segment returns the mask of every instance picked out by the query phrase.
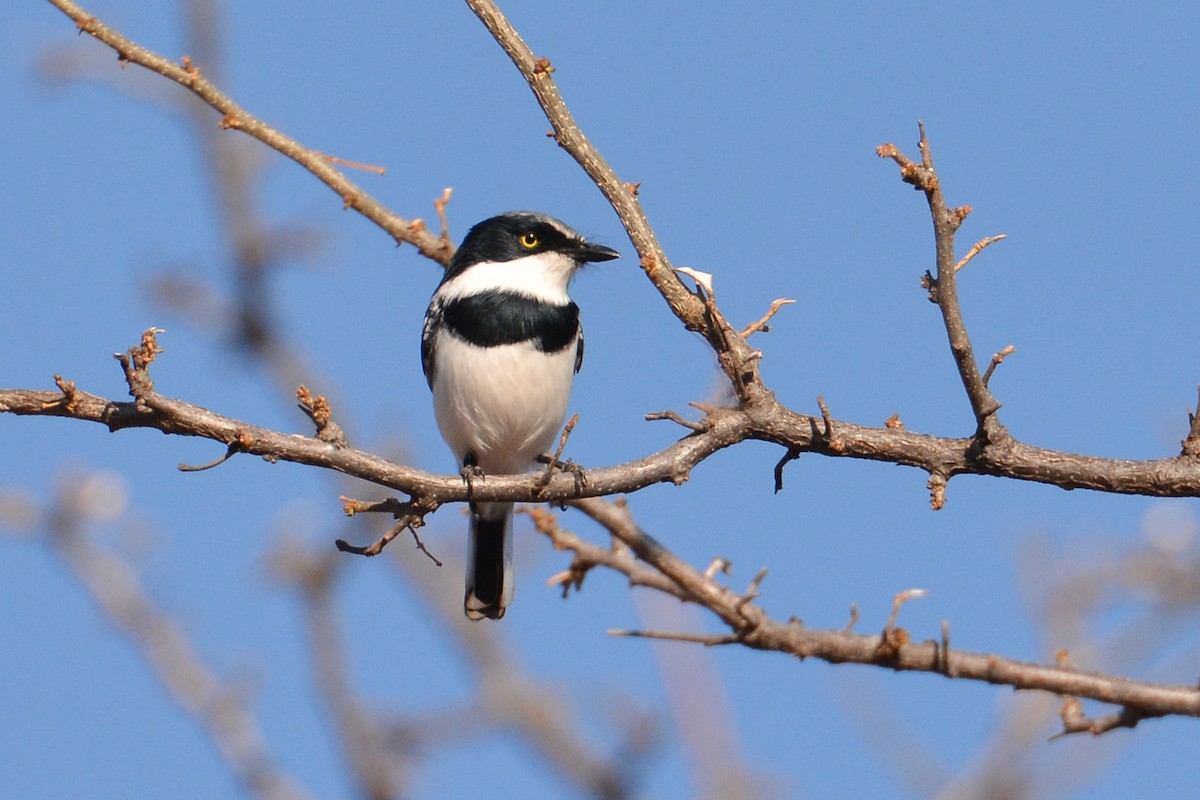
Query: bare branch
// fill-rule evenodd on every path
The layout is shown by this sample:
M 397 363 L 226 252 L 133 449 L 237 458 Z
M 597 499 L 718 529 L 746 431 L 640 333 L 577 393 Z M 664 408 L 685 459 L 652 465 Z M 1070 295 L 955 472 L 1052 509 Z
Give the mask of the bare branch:
M 1014 345 L 1009 345 L 994 354 L 989 365 L 982 378 L 982 380 L 985 386 L 989 385 L 991 377 L 997 368 L 1005 359 L 1009 355 L 1016 351 Z
M 536 57 L 492 0 L 467 0 L 468 4 L 508 55 L 531 89 L 552 127 L 555 140 L 584 170 L 608 200 L 621 221 L 639 255 L 642 268 L 678 319 L 689 329 L 703 334 L 715 351 L 722 369 L 743 406 L 769 401 L 771 395 L 762 384 L 758 368 L 759 355 L 719 312 L 711 298 L 701 299 L 681 282 L 661 246 L 637 198 L 638 185 L 624 182 L 584 134 L 566 105 L 551 75 L 554 70 L 548 59 Z
M 1134 728 L 1143 720 L 1157 715 L 1126 706 L 1114 712 L 1098 717 L 1091 717 L 1085 714 L 1080 700 L 1075 697 L 1066 697 L 1061 712 L 1063 730 L 1049 737 L 1052 741 L 1069 735 L 1084 733 L 1098 736 L 1120 728 Z
M 932 298 L 941 310 L 952 353 L 978 425 L 977 434 L 983 444 L 1003 444 L 1009 435 L 995 415 L 1000 405 L 982 379 L 965 325 L 957 293 L 954 241 L 955 233 L 970 211 L 970 207 L 948 208 L 938 179 L 934 169 L 930 147 L 923 124 L 919 124 L 919 144 L 923 161 L 919 167 L 890 144 L 882 146 L 876 150 L 880 157 L 890 158 L 900 165 L 902 179 L 922 190 L 927 200 L 935 229 L 936 276 L 926 275 L 926 282 Z
M 241 131 L 264 143 L 305 168 L 341 197 L 345 208 L 352 208 L 387 232 L 396 242 L 414 244 L 423 255 L 443 265 L 448 263 L 453 250 L 444 240 L 429 233 L 424 227 L 391 212 L 333 166 L 325 155 L 298 142 L 249 113 L 206 78 L 187 55 L 178 64 L 132 41 L 102 22 L 71 0 L 48 0 L 75 22 L 81 33 L 86 33 L 116 51 L 122 63 L 133 63 L 169 78 L 190 91 L 222 115 L 220 127 Z
M 821 419 L 795 413 L 776 403 L 741 408 L 706 407 L 705 428 L 653 454 L 621 465 L 588 469 L 586 486 L 569 473 L 555 473 L 543 487 L 538 476 L 487 476 L 466 488 L 458 476 L 440 476 L 390 461 L 365 451 L 262 428 L 156 392 L 144 366 L 139 370 L 135 364 L 149 357 L 142 346 L 120 356 L 135 402 L 112 401 L 74 388 L 68 402 L 63 392 L 0 388 L 0 414 L 66 417 L 103 424 L 113 431 L 134 427 L 153 428 L 169 434 L 207 438 L 271 461 L 281 460 L 339 471 L 438 505 L 469 500 L 558 502 L 630 492 L 661 482 L 683 483 L 696 465 L 719 450 L 748 439 L 773 442 L 798 453 L 809 452 L 907 465 L 922 469 L 943 481 L 956 474 L 981 474 L 1051 484 L 1066 489 L 1084 488 L 1115 493 L 1167 497 L 1200 497 L 1200 462 L 1189 456 L 1137 461 L 1100 458 L 1038 448 L 1010 439 L 1002 446 L 977 447 L 975 440 L 937 437 L 896 428 L 872 428 L 834 420 L 824 406 Z
M 875 636 L 856 634 L 851 631 L 858 609 L 853 609 L 851 623 L 842 629 L 822 630 L 807 628 L 794 621 L 782 623 L 770 618 L 761 608 L 721 586 L 668 551 L 636 525 L 624 504 L 589 498 L 571 504 L 605 526 L 612 535 L 628 545 L 638 558 L 668 577 L 686 593 L 689 601 L 707 608 L 732 630 L 729 635 L 649 632 L 632 632 L 616 634 L 678 639 L 709 644 L 739 643 L 751 648 L 781 652 L 804 658 L 812 657 L 833 663 L 875 664 L 899 671 L 929 672 L 1028 690 L 1039 690 L 1067 696 L 1087 698 L 1125 707 L 1145 717 L 1169 714 L 1200 717 L 1200 688 L 1194 686 L 1162 685 L 1077 669 L 1061 660 L 1053 666 L 1007 659 L 998 655 L 949 650 L 948 625 L 942 625 L 942 641 L 912 642 L 906 630 L 895 627 L 896 616 L 903 602 L 922 595 L 919 589 L 897 594 L 890 619 L 882 634 Z
M 127 562 L 97 544 L 84 528 L 88 515 L 85 499 L 89 482 L 78 477 L 65 483 L 56 500 L 42 513 L 42 532 L 56 554 L 75 575 L 109 622 L 130 642 L 168 692 L 173 702 L 196 722 L 212 742 L 232 775 L 254 796 L 266 800 L 296 800 L 310 795 L 296 780 L 273 761 L 256 720 L 233 687 L 225 684 L 206 664 L 178 623 L 164 613 L 147 593 L 138 575 Z
M 977 255 L 985 248 L 997 242 L 1006 239 L 1008 234 L 999 234 L 994 236 L 986 237 L 975 244 L 971 248 L 954 266 L 954 272 L 956 273 L 964 267 Z
M 785 298 L 780 298 L 773 301 L 768 311 L 758 320 L 752 323 L 740 332 L 743 338 L 747 338 L 756 332 L 760 331 L 765 332 L 769 331 L 768 323 L 779 311 L 784 305 L 795 304 L 796 300 Z

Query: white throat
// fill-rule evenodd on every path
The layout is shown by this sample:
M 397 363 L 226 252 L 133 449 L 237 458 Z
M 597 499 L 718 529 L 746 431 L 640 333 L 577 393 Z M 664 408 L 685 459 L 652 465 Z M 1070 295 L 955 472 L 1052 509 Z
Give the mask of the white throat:
M 481 262 L 473 265 L 440 287 L 437 294 L 446 299 L 470 295 L 489 290 L 506 290 L 543 300 L 558 305 L 564 305 L 570 301 L 567 289 L 569 282 L 577 267 L 573 259 L 561 253 L 548 252 L 531 255 L 505 262 Z

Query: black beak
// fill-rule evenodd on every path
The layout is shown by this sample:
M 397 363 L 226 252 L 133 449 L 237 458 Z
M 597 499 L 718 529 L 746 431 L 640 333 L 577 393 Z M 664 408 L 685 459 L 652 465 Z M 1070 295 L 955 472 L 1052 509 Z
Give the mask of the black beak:
M 573 255 L 579 262 L 598 262 L 607 261 L 619 258 L 620 254 L 615 250 L 605 246 L 584 241 L 578 244 L 574 250 Z

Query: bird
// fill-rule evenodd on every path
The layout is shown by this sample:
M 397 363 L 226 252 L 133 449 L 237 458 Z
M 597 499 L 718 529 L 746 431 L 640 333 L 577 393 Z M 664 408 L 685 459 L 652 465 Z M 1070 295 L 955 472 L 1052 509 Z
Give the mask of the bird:
M 530 211 L 509 211 L 474 224 L 458 247 L 431 299 L 424 321 L 421 344 L 422 369 L 432 394 L 436 423 L 468 484 L 479 476 L 527 473 L 552 444 L 566 416 L 573 380 L 583 363 L 584 343 L 578 307 L 567 294 L 570 280 L 584 264 L 620 258 L 616 250 L 590 241 L 556 218 Z M 501 619 L 512 597 L 512 502 L 471 502 L 464 610 L 470 620 Z

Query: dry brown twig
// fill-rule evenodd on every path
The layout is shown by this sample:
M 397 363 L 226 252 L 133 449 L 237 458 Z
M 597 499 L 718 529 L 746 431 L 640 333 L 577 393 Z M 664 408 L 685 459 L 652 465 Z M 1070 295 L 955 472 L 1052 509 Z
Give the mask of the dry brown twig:
M 1111 492 L 1163 496 L 1200 496 L 1200 466 L 1187 444 L 1198 439 L 1195 418 L 1180 457 L 1139 461 L 1097 458 L 1041 449 L 1016 441 L 997 418 L 1000 404 L 988 387 L 991 371 L 981 375 L 959 305 L 955 273 L 974 255 L 954 259 L 954 236 L 971 209 L 947 205 L 923 125 L 920 130 L 920 162 L 912 161 L 893 145 L 882 145 L 877 153 L 898 163 L 902 179 L 924 192 L 935 227 L 935 270 L 925 274 L 925 285 L 941 312 L 951 350 L 977 425 L 968 438 L 942 438 L 894 427 L 870 428 L 833 420 L 822 402 L 820 419 L 786 409 L 763 383 L 757 367 L 761 356 L 745 340 L 762 325 L 735 330 L 724 318 L 710 293 L 691 292 L 678 278 L 632 191 L 584 136 L 554 84 L 551 63 L 533 54 L 491 0 L 467 0 L 527 81 L 551 123 L 555 140 L 579 163 L 612 204 L 637 249 L 643 270 L 683 325 L 702 334 L 711 345 L 738 401 L 734 408 L 705 408 L 703 428 L 657 453 L 624 465 L 591 470 L 585 487 L 569 475 L 555 474 L 541 487 L 537 477 L 492 476 L 471 486 L 474 500 L 567 500 L 604 517 L 595 498 L 666 481 L 683 482 L 693 466 L 720 449 L 752 438 L 786 447 L 787 459 L 809 452 L 902 464 L 928 471 L 934 508 L 944 504 L 946 483 L 953 475 L 971 473 Z M 0 411 L 25 415 L 59 416 L 104 423 L 111 429 L 153 427 L 168 433 L 209 438 L 269 460 L 286 460 L 336 470 L 409 494 L 412 503 L 434 506 L 466 500 L 467 489 L 456 476 L 433 476 L 349 447 L 259 428 L 156 393 L 147 371 L 157 345 L 152 331 L 147 340 L 120 358 L 133 403 L 116 402 L 60 385 L 58 392 L 0 389 Z M 1104 700 L 1151 716 L 1163 713 L 1197 714 L 1196 691 L 1191 687 L 1164 687 L 957 652 L 943 659 L 936 643 L 890 642 L 880 663 L 878 636 L 819 642 L 793 639 L 799 626 L 774 627 L 750 601 L 714 585 L 646 536 L 621 540 L 693 600 L 707 607 L 734 631 L 730 641 L 807 656 L 885 664 L 895 669 L 950 670 L 963 677 Z M 178 82 L 223 114 L 223 126 L 244 131 L 305 166 L 355 208 L 400 241 L 416 244 L 423 254 L 444 265 L 451 251 L 447 238 L 430 235 L 423 226 L 388 212 L 314 152 L 255 119 L 219 90 L 186 58 L 181 66 L 133 43 L 67 0 L 50 0 L 87 33 L 116 50 L 123 61 L 141 65 Z M 782 460 L 774 472 L 780 484 Z M 997 238 L 976 245 L 980 251 Z

